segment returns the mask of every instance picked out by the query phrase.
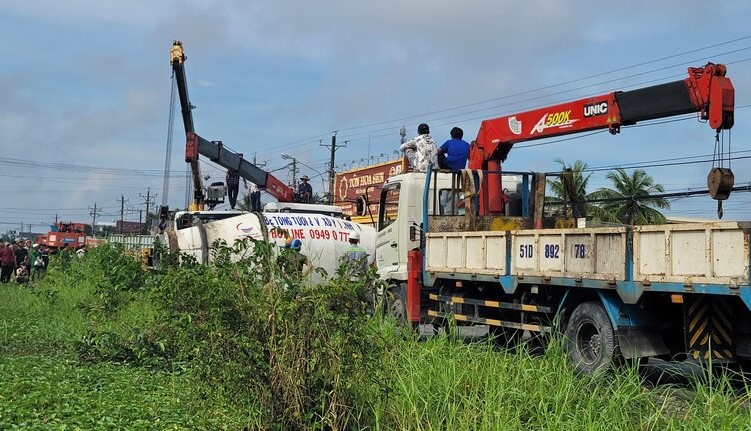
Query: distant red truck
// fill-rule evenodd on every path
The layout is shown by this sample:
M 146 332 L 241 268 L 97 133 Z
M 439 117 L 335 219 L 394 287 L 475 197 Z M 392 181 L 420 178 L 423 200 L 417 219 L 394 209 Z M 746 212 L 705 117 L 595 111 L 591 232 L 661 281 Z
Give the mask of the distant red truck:
M 51 248 L 61 248 L 65 246 L 75 248 L 86 245 L 86 226 L 84 223 L 60 222 L 52 226 L 52 230 L 45 234 L 38 235 L 36 242 L 41 245 L 45 245 Z

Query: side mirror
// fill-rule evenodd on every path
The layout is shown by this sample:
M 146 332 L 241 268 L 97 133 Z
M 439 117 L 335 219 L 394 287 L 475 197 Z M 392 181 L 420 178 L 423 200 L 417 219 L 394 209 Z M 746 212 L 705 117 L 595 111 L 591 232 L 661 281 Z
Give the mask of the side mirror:
M 409 240 L 414 242 L 415 241 L 419 241 L 419 226 L 415 224 L 414 224 L 410 226 L 409 231 Z

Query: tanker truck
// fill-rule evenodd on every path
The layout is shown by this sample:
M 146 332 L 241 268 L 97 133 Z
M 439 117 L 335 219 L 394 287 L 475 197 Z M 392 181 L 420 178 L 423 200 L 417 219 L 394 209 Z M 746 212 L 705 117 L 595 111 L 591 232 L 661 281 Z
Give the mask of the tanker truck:
M 236 240 L 250 239 L 256 241 L 267 241 L 279 247 L 283 247 L 287 238 L 301 239 L 302 244 L 301 252 L 307 256 L 313 268 L 323 268 L 329 274 L 333 274 L 337 267 L 345 249 L 349 246 L 349 235 L 356 231 L 360 236 L 360 245 L 368 252 L 369 256 L 375 257 L 375 228 L 354 223 L 333 215 L 311 212 L 280 212 L 200 211 L 182 211 L 175 214 L 174 225 L 159 235 L 160 241 L 172 251 L 178 251 L 195 257 L 197 262 L 208 264 L 212 262 L 211 248 L 218 241 L 222 240 L 231 247 Z M 314 281 L 318 281 L 317 275 L 313 275 Z
M 405 324 L 442 324 L 451 319 L 461 325 L 484 325 L 509 344 L 530 337 L 543 343 L 547 333 L 562 331 L 571 362 L 581 371 L 589 374 L 624 359 L 639 360 L 651 358 L 719 363 L 751 361 L 751 223 L 737 221 L 638 226 L 626 220 L 619 226 L 596 227 L 564 214 L 556 217 L 545 209 L 546 174 L 501 171 L 501 165 L 516 142 L 605 128 L 616 134 L 622 126 L 640 121 L 693 113 L 719 134 L 733 126 L 734 91 L 722 65 L 708 64 L 701 68 L 690 68 L 688 79 L 635 90 L 608 94 L 484 121 L 470 148 L 469 169 L 458 171 L 432 170 L 390 176 L 381 189 L 376 245 L 378 274 L 392 287 L 385 292 L 389 311 Z M 707 194 L 721 202 L 733 191 L 733 172 L 719 164 L 709 173 Z

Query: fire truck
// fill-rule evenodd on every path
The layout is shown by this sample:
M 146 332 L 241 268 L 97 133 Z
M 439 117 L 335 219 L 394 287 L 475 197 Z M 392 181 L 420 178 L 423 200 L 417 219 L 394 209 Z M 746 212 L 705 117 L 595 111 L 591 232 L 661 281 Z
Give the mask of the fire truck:
M 641 360 L 651 357 L 721 362 L 751 360 L 751 222 L 717 222 L 643 226 L 579 227 L 570 220 L 545 218 L 545 175 L 502 171 L 500 166 L 515 143 L 605 128 L 616 134 L 624 126 L 647 120 L 693 113 L 719 135 L 733 126 L 734 90 L 723 65 L 711 64 L 689 69 L 687 79 L 635 90 L 611 93 L 483 121 L 470 150 L 469 169 L 455 172 L 430 169 L 426 172 L 410 172 L 388 178 L 381 190 L 376 243 L 376 261 L 380 276 L 393 286 L 385 292 L 389 310 L 396 318 L 411 324 L 442 324 L 452 319 L 459 324 L 486 326 L 506 342 L 514 343 L 523 338 L 540 339 L 554 331 L 563 332 L 570 361 L 586 374 L 607 367 L 619 359 Z M 718 200 L 726 199 L 732 190 L 733 174 L 727 167 L 715 167 L 708 176 L 709 193 Z M 503 189 L 512 193 L 510 202 Z

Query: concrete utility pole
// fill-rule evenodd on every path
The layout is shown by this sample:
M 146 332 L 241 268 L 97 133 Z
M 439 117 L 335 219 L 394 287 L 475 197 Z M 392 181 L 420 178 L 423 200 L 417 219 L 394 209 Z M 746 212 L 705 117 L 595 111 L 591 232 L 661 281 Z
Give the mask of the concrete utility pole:
M 334 131 L 332 136 L 330 145 L 325 145 L 321 142 L 319 145 L 327 148 L 330 150 L 329 175 L 329 187 L 328 198 L 329 204 L 333 205 L 334 176 L 335 174 L 334 168 L 335 164 L 335 153 L 338 148 L 346 147 L 347 140 L 341 145 L 337 145 L 336 141 L 336 137 L 337 131 Z
M 124 212 L 124 206 L 125 200 L 124 195 L 121 195 L 120 206 L 121 204 L 120 219 L 120 224 L 119 233 L 122 234 L 123 232 Z
M 402 144 L 404 144 L 406 141 L 406 130 L 405 126 L 402 126 L 399 133 L 401 137 L 400 142 Z
M 90 214 L 92 217 L 92 236 L 96 236 L 96 220 L 101 210 L 101 208 L 97 208 L 97 203 L 95 202 L 93 209 L 90 206 Z
M 147 193 L 145 197 L 139 193 L 139 196 L 145 200 L 141 203 L 146 205 L 146 223 L 148 223 L 149 217 L 149 209 L 151 205 L 155 203 L 155 200 L 158 194 L 151 195 L 150 188 L 147 188 Z M 140 230 L 142 235 L 146 233 L 145 226 L 142 225 Z M 140 219 L 139 222 L 140 224 Z

